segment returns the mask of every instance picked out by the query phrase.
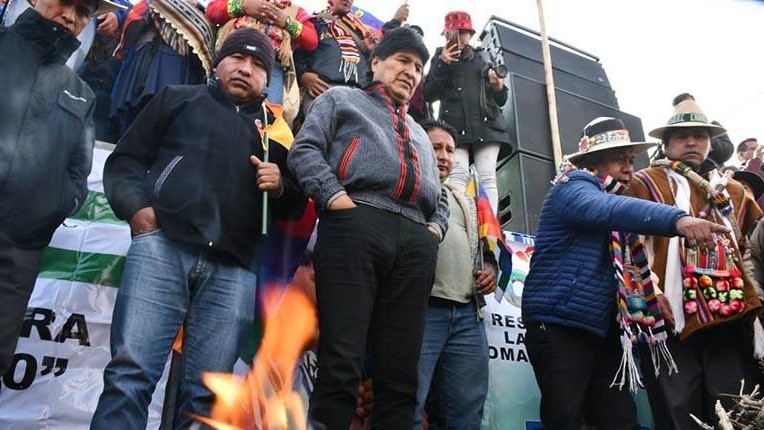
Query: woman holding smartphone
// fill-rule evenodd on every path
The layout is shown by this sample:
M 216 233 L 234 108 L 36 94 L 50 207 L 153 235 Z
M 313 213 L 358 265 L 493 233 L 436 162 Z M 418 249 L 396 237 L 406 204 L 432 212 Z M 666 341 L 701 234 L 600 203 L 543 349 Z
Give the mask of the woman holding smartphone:
M 468 13 L 454 10 L 446 15 L 443 33 L 447 41 L 445 46 L 437 48 L 429 73 L 426 78 L 424 88 L 425 98 L 429 103 L 440 99 L 439 118 L 456 128 L 458 140 L 450 182 L 453 187 L 463 191 L 467 184 L 470 159 L 475 164 L 494 211 L 497 212 L 498 196 L 496 177 L 496 162 L 502 144 L 509 144 L 506 122 L 501 113 L 501 107 L 507 102 L 508 90 L 504 84 L 505 70 L 502 66 L 496 66 L 489 53 L 478 47 L 474 47 L 469 44 L 475 33 Z

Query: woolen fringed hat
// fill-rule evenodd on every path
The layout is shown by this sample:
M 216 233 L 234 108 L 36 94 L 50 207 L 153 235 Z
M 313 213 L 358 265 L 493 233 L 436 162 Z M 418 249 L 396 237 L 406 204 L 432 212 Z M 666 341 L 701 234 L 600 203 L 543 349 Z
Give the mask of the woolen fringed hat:
M 271 39 L 262 32 L 249 28 L 243 28 L 232 32 L 227 36 L 217 53 L 213 62 L 213 67 L 215 67 L 226 57 L 235 53 L 239 53 L 251 56 L 258 60 L 263 64 L 268 80 L 275 62 L 275 52 L 272 45 Z
M 649 132 L 649 136 L 659 139 L 663 139 L 665 132 L 670 129 L 702 127 L 707 129 L 712 138 L 724 134 L 727 130 L 723 127 L 712 124 L 696 102 L 692 99 L 685 99 L 674 107 L 673 115 L 669 119 L 666 125 L 655 129 Z
M 584 126 L 578 147 L 578 151 L 565 157 L 570 161 L 575 164 L 588 155 L 595 152 L 609 149 L 627 147 L 634 147 L 634 155 L 639 154 L 656 145 L 656 143 L 644 142 L 633 142 L 630 140 L 629 133 L 622 121 L 618 119 L 607 117 L 599 117 Z

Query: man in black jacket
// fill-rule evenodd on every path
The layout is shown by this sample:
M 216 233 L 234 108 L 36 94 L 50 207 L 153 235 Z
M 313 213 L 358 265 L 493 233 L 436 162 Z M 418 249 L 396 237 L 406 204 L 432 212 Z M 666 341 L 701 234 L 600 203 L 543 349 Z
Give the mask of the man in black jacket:
M 263 91 L 275 58 L 269 38 L 259 31 L 244 28 L 230 34 L 214 59 L 215 76 L 208 86 L 170 86 L 155 96 L 138 116 L 105 164 L 104 182 L 106 195 L 116 215 L 129 221 L 133 236 L 115 306 L 111 329 L 112 358 L 104 373 L 105 386 L 91 424 L 91 429 L 112 429 L 115 423 L 126 429 L 145 429 L 148 406 L 177 331 L 185 321 L 183 349 L 174 428 L 187 428 L 193 421 L 192 415 L 208 415 L 212 397 L 201 381 L 202 372 L 230 372 L 238 356 L 238 347 L 254 318 L 256 273 L 255 250 L 261 238 L 264 196 L 266 192 L 274 213 L 304 201 L 294 182 L 280 174 L 285 171 L 286 147 L 271 141 L 266 159 L 260 132 L 266 124 L 286 126 L 284 120 L 264 103 Z
M 0 28 L 0 116 L 0 242 L 0 378 L 8 371 L 14 354 L 24 315 L 40 266 L 43 249 L 50 241 L 54 231 L 66 217 L 76 212 L 85 200 L 94 142 L 92 120 L 94 96 L 90 88 L 65 65 L 65 61 L 80 44 L 76 39 L 92 16 L 122 8 L 105 0 L 38 0 L 35 7 L 25 11 L 12 27 Z

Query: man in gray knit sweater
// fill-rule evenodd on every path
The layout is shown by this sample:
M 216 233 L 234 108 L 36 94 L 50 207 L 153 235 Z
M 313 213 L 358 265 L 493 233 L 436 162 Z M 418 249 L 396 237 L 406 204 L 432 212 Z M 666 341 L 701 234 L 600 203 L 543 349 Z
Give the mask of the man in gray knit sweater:
M 364 89 L 334 87 L 316 99 L 289 153 L 288 166 L 307 195 L 313 197 L 319 209 L 320 219 L 314 260 L 320 335 L 318 350 L 318 377 L 310 404 L 309 419 L 315 428 L 347 429 L 353 414 L 368 340 L 372 358 L 375 401 L 372 419 L 374 428 L 412 428 L 417 388 L 417 370 L 428 298 L 433 280 L 438 243 L 446 233 L 448 216 L 447 199 L 441 186 L 432 147 L 425 132 L 407 113 L 407 104 L 421 79 L 423 66 L 430 56 L 420 36 L 406 27 L 388 32 L 371 56 L 372 83 Z

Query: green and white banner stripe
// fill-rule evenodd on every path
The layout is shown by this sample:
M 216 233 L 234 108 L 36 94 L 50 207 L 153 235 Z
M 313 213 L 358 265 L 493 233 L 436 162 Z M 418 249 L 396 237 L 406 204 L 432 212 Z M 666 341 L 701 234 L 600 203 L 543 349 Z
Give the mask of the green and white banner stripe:
M 130 242 L 130 233 L 127 224 L 117 219 L 109 207 L 103 194 L 91 191 L 82 209 L 72 217 L 66 220 L 54 235 L 49 246 L 44 253 L 39 277 L 81 282 L 117 288 L 125 262 L 125 258 Z

